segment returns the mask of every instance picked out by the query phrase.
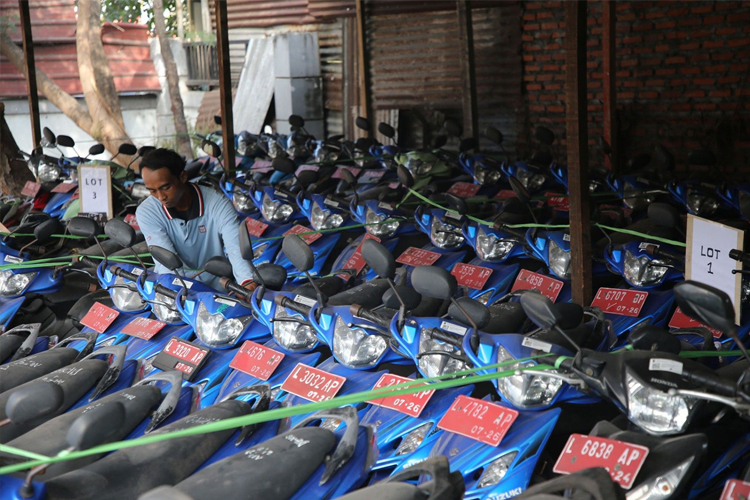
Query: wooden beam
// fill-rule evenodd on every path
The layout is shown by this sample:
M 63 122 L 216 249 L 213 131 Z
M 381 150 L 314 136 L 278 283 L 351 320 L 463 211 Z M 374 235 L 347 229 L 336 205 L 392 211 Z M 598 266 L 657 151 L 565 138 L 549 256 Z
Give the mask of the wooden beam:
M 616 79 L 616 2 L 609 0 L 604 0 L 602 20 L 603 28 L 602 36 L 603 52 L 603 131 L 604 139 L 610 144 L 612 152 L 607 161 L 607 165 L 614 175 L 618 175 L 620 171 L 619 151 L 616 108 L 617 104 Z
M 587 8 L 587 1 L 565 2 L 565 17 L 566 105 L 567 158 L 570 201 L 570 217 L 572 298 L 573 302 L 583 305 L 589 305 L 592 299 L 592 268 L 590 226 L 588 158 L 586 38 L 587 32 L 586 16 Z
M 366 11 L 365 0 L 356 0 L 357 37 L 358 55 L 358 80 L 360 99 L 360 116 L 370 119 L 372 115 L 371 93 L 369 83 L 369 59 L 366 44 Z
M 33 149 L 41 148 L 41 132 L 38 94 L 36 78 L 36 72 L 34 52 L 29 5 L 29 0 L 19 0 L 19 5 L 25 66 L 25 74 L 27 86 L 32 133 Z
M 215 6 L 217 41 L 217 48 L 219 63 L 219 79 L 223 141 L 222 147 L 224 167 L 229 177 L 235 176 L 230 171 L 235 169 L 235 159 L 232 102 L 232 87 L 227 18 L 227 0 L 215 0 Z
M 459 32 L 459 44 L 460 66 L 462 86 L 462 101 L 464 137 L 473 137 L 478 138 L 479 131 L 475 63 L 471 4 L 470 0 L 457 0 L 457 12 Z

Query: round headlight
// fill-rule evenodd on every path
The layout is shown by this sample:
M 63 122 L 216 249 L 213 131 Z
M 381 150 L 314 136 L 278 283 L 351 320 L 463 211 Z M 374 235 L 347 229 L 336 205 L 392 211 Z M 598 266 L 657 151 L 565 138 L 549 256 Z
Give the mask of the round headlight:
M 371 234 L 382 238 L 391 236 L 399 229 L 400 222 L 396 220 L 390 220 L 387 216 L 374 212 L 371 208 L 367 208 L 366 215 L 366 224 L 369 224 L 364 228 Z
M 247 213 L 252 211 L 254 207 L 251 197 L 243 192 L 238 188 L 233 189 L 233 204 L 236 210 L 239 212 Z
M 282 203 L 271 198 L 266 194 L 264 194 L 262 204 L 262 209 L 261 211 L 264 218 L 270 222 L 275 223 L 282 223 L 287 221 L 294 211 L 293 207 L 286 203 Z
M 244 329 L 248 321 L 246 318 L 229 318 L 225 319 L 220 313 L 210 314 L 202 301 L 198 308 L 196 324 L 196 334 L 205 344 L 211 347 L 222 347 L 229 346 L 235 343 Z
M 308 350 L 314 347 L 317 342 L 317 338 L 311 326 L 297 321 L 303 319 L 298 316 L 292 317 L 283 307 L 277 306 L 275 312 L 273 326 L 273 335 L 275 340 L 282 346 L 288 350 L 293 351 L 299 351 Z
M 500 393 L 515 406 L 521 408 L 529 408 L 548 406 L 559 391 L 563 383 L 561 379 L 529 372 L 497 379 L 497 386 Z M 498 347 L 498 364 L 515 359 L 503 346 Z M 515 370 L 536 365 L 531 361 L 520 363 L 515 363 L 503 366 L 501 370 Z
M 565 279 L 570 278 L 570 264 L 571 256 L 570 252 L 563 249 L 553 240 L 549 240 L 549 252 L 548 257 L 550 270 L 559 277 Z
M 154 313 L 160 321 L 167 323 L 172 323 L 183 322 L 182 316 L 180 314 L 176 309 L 175 300 L 160 293 L 156 293 L 152 307 Z
M 430 237 L 433 243 L 438 247 L 442 249 L 454 249 L 462 246 L 465 240 L 460 228 L 450 224 L 446 224 L 441 221 L 435 216 L 432 217 Z
M 310 218 L 311 224 L 315 230 L 331 229 L 339 227 L 344 222 L 344 217 L 339 213 L 333 213 L 332 211 L 323 209 L 316 203 L 314 203 L 312 209 Z
M 477 234 L 475 249 L 478 256 L 483 260 L 489 262 L 500 261 L 505 259 L 516 244 L 513 240 L 498 238 L 494 233 L 486 233 L 480 225 Z
M 345 365 L 356 368 L 373 366 L 377 363 L 387 348 L 387 344 L 381 335 L 368 335 L 362 328 L 350 327 L 345 323 L 341 317 L 337 317 L 334 329 L 333 348 L 334 355 Z
M 39 162 L 38 173 L 39 181 L 43 183 L 53 182 L 58 180 L 61 175 L 62 171 L 58 166 L 50 164 L 43 162 Z
M 146 303 L 142 300 L 142 296 L 137 290 L 135 283 L 126 283 L 122 277 L 119 276 L 115 278 L 114 287 L 110 288 L 110 295 L 115 306 L 119 310 L 128 312 L 133 311 L 138 311 L 142 310 L 146 307 Z

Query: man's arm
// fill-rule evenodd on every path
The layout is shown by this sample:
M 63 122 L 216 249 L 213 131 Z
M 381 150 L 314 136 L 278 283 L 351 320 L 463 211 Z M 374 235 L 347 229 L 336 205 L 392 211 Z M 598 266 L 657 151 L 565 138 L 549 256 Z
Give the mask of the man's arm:
M 148 246 L 156 245 L 177 254 L 177 252 L 165 229 L 163 221 L 159 219 L 158 215 L 153 213 L 148 206 L 141 204 L 136 211 L 136 219 L 142 233 Z M 161 274 L 171 272 L 159 263 L 155 261 L 155 265 L 154 272 Z
M 214 210 L 217 218 L 214 223 L 218 224 L 221 229 L 221 236 L 226 253 L 232 265 L 233 272 L 236 282 L 243 285 L 253 279 L 253 274 L 247 261 L 243 259 L 240 251 L 238 239 L 239 219 L 232 204 L 226 198 L 222 198 Z

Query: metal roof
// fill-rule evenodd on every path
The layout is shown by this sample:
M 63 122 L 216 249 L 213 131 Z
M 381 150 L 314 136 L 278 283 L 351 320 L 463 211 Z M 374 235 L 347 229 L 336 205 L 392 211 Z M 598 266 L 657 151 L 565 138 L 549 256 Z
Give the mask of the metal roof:
M 73 95 L 82 94 L 78 71 L 75 40 L 76 24 L 75 0 L 29 0 L 36 65 L 65 91 Z M 148 38 L 148 28 L 144 25 L 128 23 L 105 23 L 102 28 L 102 40 L 112 71 L 116 88 L 121 93 L 162 91 L 150 53 Z M 27 97 L 25 77 L 0 55 L 0 98 Z M 8 19 L 15 25 L 8 32 L 12 39 L 20 44 L 21 40 L 17 0 L 0 0 L 0 18 Z

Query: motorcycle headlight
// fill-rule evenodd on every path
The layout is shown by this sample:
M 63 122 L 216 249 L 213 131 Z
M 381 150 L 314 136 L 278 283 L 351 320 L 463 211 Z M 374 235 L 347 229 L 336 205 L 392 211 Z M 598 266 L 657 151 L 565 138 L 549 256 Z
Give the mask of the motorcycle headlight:
M 596 192 L 597 189 L 602 185 L 600 182 L 591 180 L 589 183 L 589 192 L 592 193 Z
M 430 237 L 433 243 L 441 249 L 454 249 L 463 245 L 465 239 L 460 228 L 450 224 L 445 224 L 436 217 L 433 216 L 432 219 Z
M 486 468 L 476 486 L 476 488 L 483 488 L 495 485 L 501 481 L 507 472 L 510 466 L 513 462 L 518 453 L 519 452 L 513 451 L 503 455 L 494 461 Z
M 333 213 L 332 211 L 323 209 L 316 203 L 314 203 L 312 208 L 310 220 L 312 225 L 315 230 L 331 229 L 339 227 L 344 222 L 344 217 L 338 213 Z
M 150 195 L 148 190 L 144 184 L 138 183 L 134 183 L 131 189 L 131 196 L 136 199 L 144 199 Z
M 253 260 L 256 260 L 260 258 L 270 244 L 270 242 L 267 242 L 260 245 L 259 245 L 253 249 Z
M 690 412 L 695 405 L 696 399 L 684 396 L 674 395 L 643 385 L 636 378 L 626 371 L 627 394 L 629 419 L 643 429 L 652 434 L 674 434 L 681 433 L 685 428 Z
M 11 270 L 6 270 L 4 271 L 0 271 L 0 296 L 13 296 L 22 294 L 37 274 L 36 272 L 14 274 Z
M 521 408 L 531 408 L 549 405 L 561 388 L 563 383 L 561 379 L 543 375 L 538 372 L 526 372 L 519 375 L 514 375 L 497 379 L 498 391 L 515 406 Z M 515 370 L 535 366 L 535 362 L 527 361 L 503 366 L 502 370 Z M 498 364 L 515 359 L 503 346 L 498 347 Z
M 399 228 L 400 222 L 395 220 L 389 220 L 387 216 L 374 212 L 372 209 L 368 208 L 366 214 L 366 224 L 369 224 L 364 228 L 371 234 L 380 238 L 392 236 Z
M 294 316 L 295 320 L 289 321 L 287 319 L 292 317 L 282 306 L 276 307 L 273 325 L 273 335 L 275 340 L 282 346 L 288 350 L 293 351 L 298 351 L 310 349 L 318 342 L 312 327 L 308 324 L 304 324 L 297 321 L 302 318 L 299 316 Z
M 550 270 L 559 277 L 565 279 L 570 278 L 570 263 L 571 257 L 570 252 L 563 249 L 553 240 L 549 240 L 549 252 L 548 257 Z
M 238 212 L 251 212 L 254 207 L 251 197 L 243 192 L 239 188 L 235 188 L 233 192 L 233 204 L 235 208 Z
M 475 248 L 477 254 L 483 261 L 492 262 L 504 260 L 515 246 L 516 242 L 508 239 L 501 239 L 492 233 L 488 234 L 480 227 L 478 230 Z
M 655 500 L 669 498 L 675 491 L 687 472 L 693 460 L 692 456 L 665 474 L 656 477 L 637 488 L 626 493 L 626 500 Z
M 405 166 L 410 172 L 414 176 L 423 176 L 428 174 L 432 170 L 434 166 L 434 162 L 426 162 L 418 158 L 413 157 L 409 157 L 406 162 Z
M 655 201 L 655 194 L 645 194 L 642 190 L 629 187 L 625 187 L 623 194 L 623 201 L 627 207 L 635 211 L 645 210 L 649 204 Z
M 161 322 L 170 323 L 182 322 L 182 318 L 180 314 L 176 309 L 175 300 L 165 295 L 156 292 L 152 309 L 154 313 Z
M 317 163 L 335 162 L 338 158 L 338 153 L 332 151 L 327 148 L 322 146 L 319 144 L 316 148 L 314 152 L 314 158 Z
M 62 171 L 58 166 L 42 162 L 39 162 L 38 173 L 39 181 L 43 183 L 53 182 L 58 180 L 61 175 Z
M 461 355 L 461 350 L 454 346 L 434 339 L 427 329 L 422 328 L 420 333 L 419 346 L 419 356 L 418 361 L 419 367 L 427 377 L 435 377 L 468 369 L 470 366 L 465 362 L 448 355 L 436 354 L 423 354 L 429 352 L 441 351 L 455 355 Z
M 518 168 L 516 173 L 516 177 L 523 186 L 529 191 L 535 191 L 541 187 L 545 183 L 545 178 L 543 175 L 531 172 L 528 171 L 522 168 Z
M 273 139 L 269 137 L 268 143 L 267 141 L 268 154 L 270 158 L 275 159 L 278 155 L 282 153 L 282 149 L 280 145 Z
M 134 283 L 126 283 L 124 278 L 117 276 L 114 283 L 115 287 L 110 288 L 110 295 L 116 308 L 122 311 L 138 311 L 144 309 L 145 305 L 139 292 L 138 292 Z
M 635 286 L 648 286 L 657 284 L 662 281 L 668 269 L 665 265 L 664 267 L 665 262 L 660 260 L 650 260 L 647 256 L 635 257 L 630 251 L 626 251 L 624 259 L 623 273 L 628 282 Z
M 234 344 L 248 323 L 250 317 L 240 318 L 225 318 L 219 313 L 211 314 L 201 301 L 198 308 L 196 326 L 196 334 L 205 344 L 211 347 L 215 347 L 228 346 Z
M 412 453 L 419 447 L 434 424 L 430 422 L 423 424 L 409 433 L 400 443 L 395 453 L 396 456 L 400 456 Z
M 491 169 L 487 169 L 476 163 L 474 170 L 474 177 L 477 182 L 482 185 L 494 185 L 500 180 L 501 176 L 501 172 L 497 170 Z
M 381 357 L 387 348 L 387 344 L 383 337 L 376 334 L 368 335 L 362 328 L 350 327 L 345 323 L 341 317 L 337 317 L 334 329 L 333 346 L 333 353 L 344 365 L 352 367 L 369 367 L 375 365 Z
M 719 205 L 715 198 L 695 193 L 689 193 L 687 196 L 687 206 L 693 213 L 701 215 L 710 216 L 718 209 Z
M 262 216 L 268 221 L 274 223 L 284 223 L 290 218 L 294 211 L 292 206 L 286 203 L 282 203 L 274 200 L 266 194 L 264 194 L 262 202 Z

